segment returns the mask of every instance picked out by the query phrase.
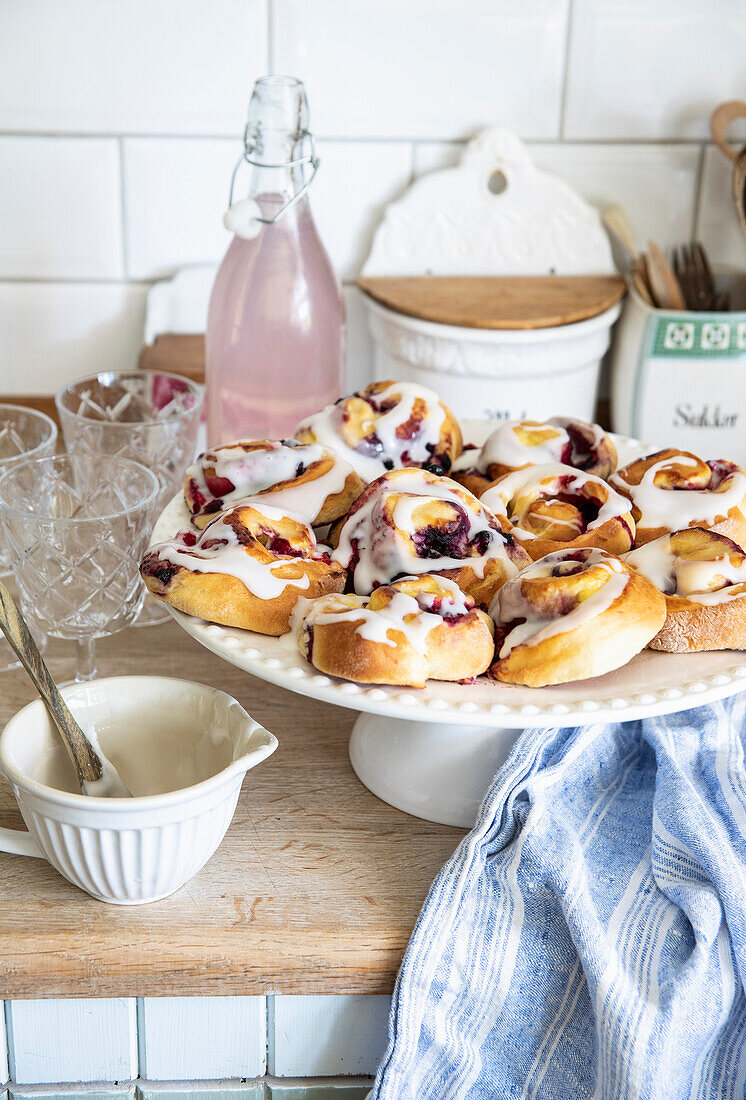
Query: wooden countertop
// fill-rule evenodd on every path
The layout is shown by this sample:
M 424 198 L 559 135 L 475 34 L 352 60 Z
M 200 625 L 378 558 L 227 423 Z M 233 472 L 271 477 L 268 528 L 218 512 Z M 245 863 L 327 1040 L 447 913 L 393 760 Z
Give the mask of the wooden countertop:
M 132 629 L 100 643 L 99 675 L 155 673 L 201 681 L 234 694 L 252 715 L 278 736 L 280 744 L 274 756 L 246 776 L 234 819 L 220 848 L 200 873 L 170 899 L 139 907 L 118 907 L 97 902 L 73 887 L 43 860 L 0 854 L 0 941 L 3 997 L 225 995 L 277 993 L 390 993 L 404 949 L 430 883 L 463 834 L 462 830 L 420 821 L 382 803 L 360 784 L 348 763 L 347 742 L 355 712 L 296 696 L 223 663 L 170 623 L 160 627 Z M 33 696 L 33 689 L 22 671 L 1 673 L 0 725 Z M 0 778 L 0 825 L 20 828 L 22 821 L 7 782 Z M 47 656 L 58 680 L 73 675 L 69 649 L 54 641 Z

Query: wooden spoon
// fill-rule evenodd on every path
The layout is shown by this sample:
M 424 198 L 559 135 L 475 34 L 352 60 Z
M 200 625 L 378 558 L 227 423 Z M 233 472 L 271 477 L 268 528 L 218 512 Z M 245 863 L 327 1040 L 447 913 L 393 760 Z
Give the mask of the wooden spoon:
M 0 580 L 0 627 L 33 682 L 43 701 L 53 724 L 60 735 L 76 770 L 83 794 L 116 797 L 130 797 L 130 793 L 125 787 L 112 764 L 99 756 L 69 710 L 45 663 L 22 615 L 5 584 Z
M 712 113 L 710 120 L 710 128 L 713 139 L 723 154 L 733 163 L 732 184 L 732 193 L 736 214 L 742 231 L 746 236 L 746 145 L 739 149 L 728 141 L 727 132 L 730 125 L 736 118 L 746 118 L 746 101 L 732 100 L 719 105 Z
M 649 240 L 646 258 L 646 269 L 648 282 L 653 298 L 659 308 L 686 311 L 686 302 L 677 279 L 659 247 L 654 242 Z
M 617 267 L 621 274 L 628 275 L 634 269 L 640 258 L 640 254 L 636 239 L 628 218 L 623 208 L 618 204 L 612 204 L 603 212 L 602 221 L 611 239 L 612 249 Z

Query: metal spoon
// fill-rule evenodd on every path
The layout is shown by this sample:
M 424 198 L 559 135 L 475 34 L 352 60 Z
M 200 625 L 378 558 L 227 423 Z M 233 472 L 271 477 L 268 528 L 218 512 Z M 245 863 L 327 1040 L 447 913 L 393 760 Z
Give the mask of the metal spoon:
M 122 782 L 115 768 L 104 756 L 97 753 L 69 710 L 51 675 L 20 611 L 4 583 L 0 580 L 0 627 L 38 691 L 52 721 L 63 741 L 76 770 L 83 794 L 113 797 L 130 797 L 130 793 Z

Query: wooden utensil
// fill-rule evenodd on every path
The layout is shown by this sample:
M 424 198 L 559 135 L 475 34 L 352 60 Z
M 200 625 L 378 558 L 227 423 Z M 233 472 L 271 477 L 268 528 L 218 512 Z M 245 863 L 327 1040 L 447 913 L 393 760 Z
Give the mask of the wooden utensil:
M 737 218 L 742 231 L 746 237 L 746 145 L 740 148 L 731 144 L 727 137 L 728 128 L 736 118 L 746 118 L 746 101 L 732 100 L 722 104 L 715 109 L 710 118 L 710 128 L 713 139 L 723 154 L 733 163 L 732 184 L 732 195 Z
M 602 221 L 611 239 L 612 251 L 616 265 L 622 274 L 627 275 L 631 273 L 640 259 L 640 253 L 634 233 L 624 209 L 618 204 L 612 204 L 603 212 Z
M 695 241 L 688 245 L 683 245 L 673 249 L 672 256 L 673 270 L 684 296 L 688 309 L 698 311 L 708 311 L 714 308 L 713 304 L 717 296 L 717 291 L 713 274 L 707 255 L 701 243 Z
M 17 605 L 4 583 L 0 580 L 0 627 L 27 672 L 43 701 L 53 724 L 59 733 L 75 767 L 82 792 L 88 794 L 87 785 L 99 782 L 102 778 L 104 767 L 101 759 L 72 715 L 62 697 Z M 106 775 L 107 785 L 118 780 L 121 789 L 96 792 L 128 798 L 130 792 L 125 788 L 112 765 L 107 761 Z
M 624 293 L 625 281 L 617 276 L 461 276 L 457 277 L 413 276 L 409 277 L 366 277 L 358 280 L 358 286 L 371 297 L 383 305 L 400 313 L 437 323 L 464 327 L 503 330 L 516 329 L 525 330 L 557 326 L 584 320 L 599 314 L 619 300 Z
M 646 258 L 646 270 L 648 283 L 656 305 L 660 308 L 685 311 L 687 307 L 684 296 L 675 275 L 658 246 L 654 242 L 649 240 Z

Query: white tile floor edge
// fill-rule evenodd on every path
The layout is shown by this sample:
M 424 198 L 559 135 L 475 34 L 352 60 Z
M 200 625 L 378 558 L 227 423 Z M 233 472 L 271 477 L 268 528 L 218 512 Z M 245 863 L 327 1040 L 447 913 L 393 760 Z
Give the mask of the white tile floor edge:
M 287 1082 L 300 1077 L 315 1081 L 325 1077 L 351 1082 L 353 1076 L 373 1076 L 386 1047 L 389 996 L 282 996 L 267 997 L 19 1000 L 6 1002 L 7 1041 L 0 1021 L 0 1090 L 9 1077 L 14 1094 L 23 1089 L 70 1083 L 70 1092 L 106 1083 L 105 1092 L 116 1082 L 126 1091 L 126 1083 L 233 1080 L 262 1079 L 267 1072 Z
M 64 1083 L 51 1087 L 47 1084 L 41 1085 L 17 1086 L 12 1083 L 0 1090 L 0 1100 L 4 1099 L 9 1093 L 13 1100 L 43 1100 L 48 1097 L 72 1097 L 84 1096 L 92 1100 L 99 1095 L 116 1100 L 120 1098 L 134 1096 L 136 1090 L 149 1096 L 200 1093 L 236 1093 L 237 1097 L 253 1089 L 276 1089 L 311 1088 L 315 1090 L 371 1088 L 373 1079 L 367 1076 L 347 1077 L 323 1077 L 283 1078 L 267 1075 L 262 1077 L 238 1081 L 234 1079 L 173 1081 L 164 1082 L 141 1079 L 136 1082 L 121 1084 L 103 1082 L 83 1083 Z

